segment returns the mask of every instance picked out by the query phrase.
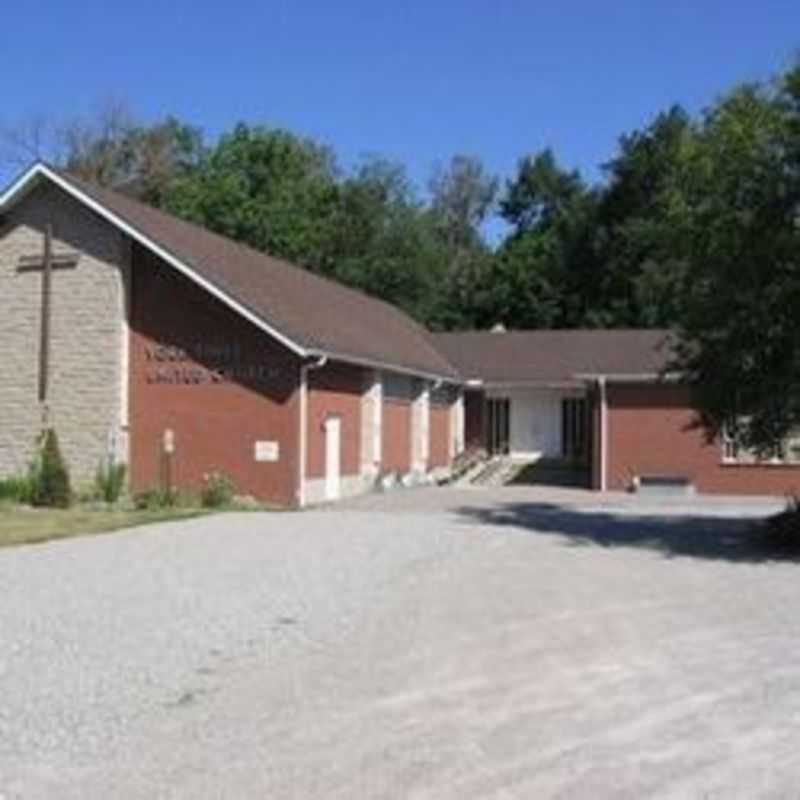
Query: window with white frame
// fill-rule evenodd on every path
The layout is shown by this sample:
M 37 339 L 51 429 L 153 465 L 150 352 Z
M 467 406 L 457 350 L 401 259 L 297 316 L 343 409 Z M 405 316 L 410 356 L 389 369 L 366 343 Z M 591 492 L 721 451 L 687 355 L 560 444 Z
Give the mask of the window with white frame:
M 745 445 L 742 441 L 741 431 L 748 423 L 748 418 L 744 417 L 735 425 L 726 425 L 723 429 L 722 437 L 723 461 L 729 463 L 758 464 L 800 464 L 800 428 L 794 430 L 773 448 L 772 453 L 760 454 L 754 449 Z

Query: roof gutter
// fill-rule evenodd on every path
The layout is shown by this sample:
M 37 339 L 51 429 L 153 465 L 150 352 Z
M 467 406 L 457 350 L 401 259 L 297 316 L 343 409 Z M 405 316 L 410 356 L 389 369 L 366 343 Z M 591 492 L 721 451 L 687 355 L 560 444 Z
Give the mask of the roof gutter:
M 521 389 L 541 390 L 550 389 L 580 389 L 583 383 L 579 380 L 565 381 L 532 381 L 510 381 L 506 382 L 498 381 L 490 381 L 482 382 L 483 388 L 496 390 L 501 389 L 510 389 L 508 390 Z
M 336 360 L 367 367 L 431 380 L 460 385 L 465 382 L 459 376 L 439 374 L 409 367 L 401 366 L 377 360 L 319 349 L 309 349 L 306 354 L 311 357 L 326 356 L 332 360 Z
M 681 373 L 674 372 L 664 373 L 657 373 L 579 373 L 574 375 L 575 380 L 592 382 L 602 380 L 608 383 L 631 383 L 654 382 L 678 382 L 684 379 Z
M 40 178 L 47 179 L 109 222 L 131 238 L 154 253 L 173 267 L 300 357 L 323 357 L 408 375 L 457 384 L 462 384 L 462 379 L 456 375 L 446 375 L 359 357 L 316 348 L 309 349 L 282 333 L 225 291 L 199 273 L 189 264 L 182 260 L 120 216 L 108 210 L 104 205 L 82 191 L 42 162 L 37 162 L 19 177 L 0 198 L 0 212 L 19 197 L 31 189 Z

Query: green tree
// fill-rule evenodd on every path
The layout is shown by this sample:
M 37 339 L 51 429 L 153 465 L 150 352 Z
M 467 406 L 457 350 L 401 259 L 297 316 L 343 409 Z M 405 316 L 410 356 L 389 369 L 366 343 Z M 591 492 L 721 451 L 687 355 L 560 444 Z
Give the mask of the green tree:
M 164 201 L 168 210 L 237 241 L 320 272 L 332 272 L 331 239 L 339 199 L 334 156 L 329 149 L 285 131 L 239 124 L 204 155 L 198 166 L 174 184 Z
M 125 103 L 112 102 L 101 105 L 92 115 L 72 118 L 65 123 L 58 123 L 46 115 L 37 116 L 10 127 L 0 128 L 0 165 L 4 161 L 18 169 L 35 159 L 49 161 L 94 184 L 124 192 L 154 205 L 161 205 L 172 183 L 197 166 L 204 152 L 203 136 L 201 130 L 170 116 L 151 124 L 138 122 Z
M 685 207 L 684 165 L 692 152 L 695 130 L 690 118 L 682 108 L 676 106 L 661 114 L 646 128 L 621 137 L 619 154 L 605 166 L 608 181 L 601 194 L 596 225 L 598 257 L 603 266 L 602 282 L 597 295 L 603 306 L 601 313 L 607 324 L 648 327 L 668 326 L 674 324 L 680 311 L 682 289 L 687 267 L 681 215 Z
M 516 327 L 565 327 L 585 323 L 597 298 L 596 289 L 598 272 L 594 239 L 594 223 L 597 206 L 596 192 L 587 187 L 578 172 L 563 170 L 550 149 L 520 161 L 516 177 L 508 183 L 500 205 L 502 217 L 513 229 L 497 252 L 491 278 L 493 288 L 488 294 L 495 316 L 503 307 L 510 323 Z
M 57 435 L 54 429 L 49 428 L 43 432 L 39 445 L 39 453 L 31 471 L 31 502 L 34 506 L 58 508 L 68 508 L 72 501 L 72 494 L 69 473 L 61 452 Z
M 737 88 L 706 114 L 693 156 L 687 164 L 684 177 L 689 197 L 688 251 L 691 264 L 691 291 L 687 293 L 679 327 L 680 343 L 676 365 L 685 372 L 695 388 L 695 400 L 708 432 L 716 435 L 725 424 L 737 424 L 743 443 L 767 452 L 790 430 L 800 424 L 800 326 L 796 323 L 800 301 L 800 68 L 795 68 L 770 87 L 754 85 Z
M 428 321 L 434 328 L 449 329 L 472 328 L 480 325 L 484 314 L 485 293 L 481 290 L 492 264 L 492 253 L 485 240 L 482 229 L 494 207 L 498 189 L 498 180 L 487 171 L 479 158 L 457 154 L 444 166 L 437 167 L 429 183 L 430 200 L 429 215 L 439 240 L 443 270 L 440 286 L 434 289 L 432 310 Z
M 435 227 L 424 206 L 417 198 L 403 166 L 381 158 L 370 158 L 341 184 L 335 230 L 335 276 L 346 283 L 397 305 L 422 321 L 430 321 L 437 291 L 444 268 L 443 252 L 437 237 Z

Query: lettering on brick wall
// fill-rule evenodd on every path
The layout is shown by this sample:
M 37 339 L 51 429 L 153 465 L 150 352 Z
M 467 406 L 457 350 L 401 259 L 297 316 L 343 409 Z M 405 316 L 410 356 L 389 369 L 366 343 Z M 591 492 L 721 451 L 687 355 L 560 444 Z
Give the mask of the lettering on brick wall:
M 153 345 L 144 347 L 147 364 L 146 381 L 151 384 L 189 385 L 218 384 L 233 382 L 268 383 L 279 377 L 282 371 L 278 368 L 246 361 L 239 344 L 211 344 L 199 342 L 189 350 L 169 345 Z

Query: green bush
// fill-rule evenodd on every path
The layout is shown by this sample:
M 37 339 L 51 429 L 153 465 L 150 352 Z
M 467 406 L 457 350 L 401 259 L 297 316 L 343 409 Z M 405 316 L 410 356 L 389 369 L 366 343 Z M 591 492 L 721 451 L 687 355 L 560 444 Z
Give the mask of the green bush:
M 125 463 L 115 463 L 109 460 L 101 463 L 98 468 L 95 478 L 95 486 L 96 496 L 107 503 L 112 504 L 118 502 L 124 487 L 127 469 Z
M 176 489 L 149 489 L 136 494 L 133 499 L 134 507 L 138 510 L 154 510 L 172 508 L 178 505 L 179 497 Z
M 24 504 L 30 503 L 32 495 L 32 479 L 28 476 L 22 475 L 20 476 L 11 476 L 5 479 L 0 479 L 0 501 L 4 500 Z
M 43 433 L 40 442 L 39 455 L 32 468 L 31 475 L 32 490 L 31 495 L 31 502 L 35 507 L 66 508 L 71 504 L 72 494 L 68 469 L 61 453 L 55 429 L 50 428 Z
M 203 507 L 210 508 L 219 508 L 228 506 L 232 504 L 235 492 L 235 487 L 231 479 L 222 473 L 218 472 L 213 472 L 205 476 L 203 488 L 201 494 L 201 502 Z

